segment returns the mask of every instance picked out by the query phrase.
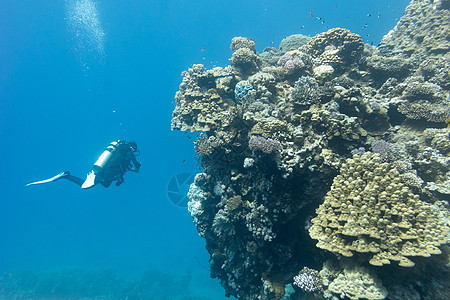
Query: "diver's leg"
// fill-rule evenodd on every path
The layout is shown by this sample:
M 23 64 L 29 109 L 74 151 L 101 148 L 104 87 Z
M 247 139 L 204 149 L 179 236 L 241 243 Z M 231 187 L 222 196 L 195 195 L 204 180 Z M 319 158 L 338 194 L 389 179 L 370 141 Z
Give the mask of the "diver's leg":
M 84 183 L 84 180 L 78 177 L 74 176 L 69 174 L 62 177 L 61 179 L 66 179 L 80 186 Z

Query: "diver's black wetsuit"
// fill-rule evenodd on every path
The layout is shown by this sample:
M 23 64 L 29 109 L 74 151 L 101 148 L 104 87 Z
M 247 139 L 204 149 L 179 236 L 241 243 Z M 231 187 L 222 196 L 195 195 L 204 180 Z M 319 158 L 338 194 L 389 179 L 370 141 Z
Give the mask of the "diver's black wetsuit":
M 118 145 L 117 145 L 113 154 L 106 166 L 99 171 L 96 176 L 96 183 L 100 183 L 105 187 L 109 187 L 112 182 L 113 181 L 117 180 L 116 186 L 118 186 L 124 182 L 123 175 L 128 171 L 138 172 L 141 164 L 137 161 L 134 153 L 137 149 L 133 148 L 134 145 L 130 145 L 128 142 L 122 141 L 118 141 Z
M 137 145 L 134 141 L 127 142 L 118 140 L 111 143 L 110 144 L 94 165 L 94 169 L 89 173 L 86 181 L 78 177 L 71 175 L 69 171 L 62 172 L 52 178 L 27 184 L 27 186 L 47 183 L 63 179 L 68 180 L 80 186 L 84 189 L 92 187 L 99 183 L 108 188 L 113 181 L 117 181 L 116 186 L 121 185 L 124 181 L 123 175 L 128 171 L 138 172 L 140 168 L 141 164 L 137 161 L 135 153 L 139 153 Z M 88 178 L 94 178 L 91 182 Z

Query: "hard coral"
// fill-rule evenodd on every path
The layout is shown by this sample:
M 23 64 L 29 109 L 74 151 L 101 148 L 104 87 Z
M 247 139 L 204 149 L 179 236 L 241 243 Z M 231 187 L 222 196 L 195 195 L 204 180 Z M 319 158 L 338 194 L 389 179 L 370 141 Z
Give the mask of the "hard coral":
M 280 51 L 282 52 L 286 52 L 294 50 L 296 50 L 302 46 L 306 45 L 311 39 L 311 37 L 300 34 L 295 34 L 290 36 L 283 38 L 279 46 Z
M 423 202 L 415 195 L 400 181 L 398 172 L 386 163 L 382 163 L 379 155 L 367 152 L 361 156 L 356 155 L 341 166 L 340 174 L 334 180 L 331 189 L 328 193 L 323 204 L 316 210 L 317 216 L 312 221 L 313 225 L 309 230 L 310 236 L 314 239 L 318 240 L 317 247 L 349 257 L 359 253 L 368 255 L 370 264 L 377 266 L 388 264 L 392 261 L 399 261 L 399 266 L 408 267 L 415 265 L 408 257 L 417 256 L 428 257 L 432 254 L 441 254 L 439 246 L 448 242 L 448 235 L 449 227 L 428 204 Z
M 329 286 L 330 291 L 337 295 L 342 295 L 354 300 L 361 299 L 378 300 L 385 299 L 388 293 L 386 289 L 382 286 L 381 281 L 366 268 L 359 266 L 355 266 L 350 268 L 344 268 L 343 272 L 339 274 L 337 278 L 333 280 Z
M 349 30 L 340 28 L 334 28 L 322 33 L 317 35 L 313 37 L 311 41 L 306 45 L 309 53 L 314 57 L 318 57 L 326 51 L 328 46 L 334 46 L 338 51 L 337 53 L 339 57 L 349 64 L 359 58 L 362 53 L 364 49 L 364 44 L 362 38 L 358 35 L 350 32 Z
M 234 103 L 223 98 L 227 95 L 221 95 L 218 90 L 214 89 L 216 80 L 231 76 L 231 70 L 228 69 L 216 68 L 212 70 L 205 71 L 203 65 L 197 64 L 184 73 L 183 80 L 180 86 L 180 90 L 176 92 L 175 98 L 176 102 L 176 106 L 172 116 L 172 129 L 179 129 L 183 131 L 207 131 L 229 125 L 232 121 L 234 117 L 235 111 Z M 228 83 L 233 84 L 230 80 Z
M 278 61 L 278 64 L 281 68 L 281 73 L 284 75 L 290 75 L 295 74 L 308 69 L 312 67 L 312 60 L 311 56 L 303 52 L 297 51 L 286 52 Z
M 311 269 L 307 267 L 304 267 L 299 273 L 298 275 L 294 277 L 294 285 L 300 288 L 304 291 L 308 292 L 312 292 L 317 291 L 322 289 L 322 280 L 317 270 Z
M 292 91 L 291 96 L 293 102 L 299 105 L 310 105 L 318 101 L 320 94 L 320 89 L 318 84 L 314 78 L 309 76 L 302 76 L 295 82 L 294 87 Z
M 437 84 L 446 90 L 450 90 L 450 58 L 440 57 L 436 59 L 428 59 L 421 63 L 420 68 L 421 73 L 425 80 L 429 82 Z
M 259 56 L 253 51 L 248 48 L 238 48 L 233 54 L 231 58 L 231 65 L 240 73 L 244 75 L 248 75 L 256 71 L 261 66 L 262 62 Z
M 255 43 L 253 40 L 253 39 L 245 37 L 234 37 L 230 46 L 231 50 L 234 51 L 239 50 L 237 49 L 245 48 L 249 49 L 254 52 L 256 51 L 255 47 Z
M 261 136 L 258 136 L 252 135 L 249 140 L 249 148 L 253 151 L 261 151 L 264 153 L 269 154 L 278 150 L 280 143 L 277 141 L 273 139 L 269 138 L 265 138 Z
M 444 123 L 450 116 L 450 104 L 433 104 L 426 101 L 421 101 L 413 103 L 407 102 L 399 104 L 398 111 L 409 119 L 418 120 L 422 119 L 431 122 L 440 123 Z
M 390 78 L 402 79 L 406 77 L 412 72 L 413 66 L 411 60 L 400 57 L 391 57 L 377 56 L 375 55 L 368 59 L 368 67 L 370 71 L 371 76 L 376 80 L 383 82 Z
M 412 1 L 406 9 L 404 14 L 396 26 L 386 35 L 382 39 L 379 49 L 382 55 L 388 56 L 400 54 L 406 57 L 412 56 L 419 53 L 424 58 L 440 56 L 446 53 L 450 50 L 450 42 L 447 34 L 441 34 L 448 32 L 450 27 L 450 11 L 446 8 L 436 9 L 436 1 Z

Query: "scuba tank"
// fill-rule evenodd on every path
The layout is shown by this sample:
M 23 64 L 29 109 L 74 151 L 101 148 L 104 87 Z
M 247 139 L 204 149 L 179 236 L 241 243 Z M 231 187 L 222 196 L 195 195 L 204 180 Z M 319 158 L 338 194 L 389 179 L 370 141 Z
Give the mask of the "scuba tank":
M 94 164 L 93 168 L 98 172 L 102 170 L 108 163 L 113 155 L 114 151 L 115 152 L 120 141 L 113 141 L 115 142 L 111 142 L 110 144 L 100 156 Z

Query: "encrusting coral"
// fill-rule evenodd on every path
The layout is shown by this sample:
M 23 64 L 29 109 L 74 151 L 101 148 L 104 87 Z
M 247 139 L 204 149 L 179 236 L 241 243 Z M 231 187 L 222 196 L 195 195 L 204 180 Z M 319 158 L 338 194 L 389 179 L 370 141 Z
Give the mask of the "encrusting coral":
M 309 230 L 311 237 L 318 240 L 317 247 L 349 257 L 357 253 L 367 254 L 370 265 L 378 266 L 388 264 L 392 261 L 398 261 L 400 266 L 409 267 L 415 265 L 408 257 L 419 256 L 428 257 L 432 254 L 441 254 L 440 246 L 448 242 L 448 236 L 449 228 L 428 203 L 420 201 L 419 196 L 412 193 L 407 186 L 401 182 L 397 170 L 382 162 L 379 155 L 366 152 L 361 156 L 355 155 L 352 159 L 348 159 L 341 167 L 340 174 L 333 180 L 333 184 L 323 203 L 316 211 L 317 215 L 312 221 L 313 225 Z

